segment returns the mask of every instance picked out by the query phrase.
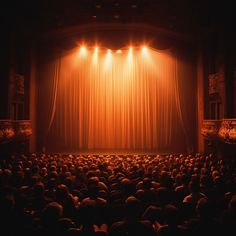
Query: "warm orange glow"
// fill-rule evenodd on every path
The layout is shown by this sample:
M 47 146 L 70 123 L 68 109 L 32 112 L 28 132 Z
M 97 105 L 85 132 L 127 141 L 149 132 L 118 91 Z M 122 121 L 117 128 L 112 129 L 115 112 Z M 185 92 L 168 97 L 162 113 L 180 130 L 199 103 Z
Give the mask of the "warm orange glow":
M 142 55 L 147 55 L 148 54 L 148 50 L 146 46 L 143 46 L 142 49 Z
M 117 54 L 121 54 L 122 53 L 122 49 L 121 51 L 120 49 L 116 51 Z
M 94 64 L 96 65 L 98 62 L 98 48 L 97 45 L 94 49 L 93 59 L 92 57 L 92 59 Z
M 128 62 L 131 63 L 132 62 L 133 54 L 133 48 L 131 47 L 129 48 L 128 57 Z
M 105 67 L 106 71 L 111 65 L 112 61 L 112 56 L 111 49 L 109 49 L 108 48 L 107 53 L 105 60 Z
M 140 48 L 132 47 L 122 48 L 122 54 L 117 55 L 117 50 L 113 51 L 109 49 L 95 47 L 87 49 L 83 46 L 78 50 L 87 57 L 81 57 L 74 63 L 74 57 L 78 52 L 67 54 L 61 58 L 57 73 L 55 73 L 58 77 L 58 85 L 54 87 L 54 83 L 52 80 L 52 88 L 57 89 L 55 106 L 50 133 L 51 137 L 60 140 L 65 147 L 72 147 L 90 150 L 108 149 L 121 150 L 156 150 L 159 148 L 165 148 L 176 140 L 175 135 L 175 127 L 179 128 L 178 112 L 177 109 L 181 105 L 176 94 L 177 89 L 176 72 L 176 64 L 171 55 L 162 52 L 158 52 L 145 46 Z
M 80 54 L 79 52 L 80 56 L 86 56 L 87 54 L 87 50 L 85 46 L 81 46 L 80 50 Z

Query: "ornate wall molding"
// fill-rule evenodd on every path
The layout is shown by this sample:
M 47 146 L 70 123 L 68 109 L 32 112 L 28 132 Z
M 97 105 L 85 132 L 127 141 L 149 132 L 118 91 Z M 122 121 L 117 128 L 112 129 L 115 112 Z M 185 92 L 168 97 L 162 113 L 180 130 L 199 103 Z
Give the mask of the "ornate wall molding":
M 31 123 L 30 120 L 0 120 L 0 144 L 3 143 L 7 143 L 13 141 L 22 141 L 27 140 L 32 133 Z
M 203 120 L 202 128 L 201 129 L 201 133 L 205 138 L 210 140 L 217 139 L 218 137 L 218 132 L 220 124 L 220 121 L 218 120 Z
M 236 144 L 236 119 L 225 119 L 224 121 L 223 119 L 219 130 L 219 135 L 220 139 L 222 139 L 225 143 L 232 144 Z
M 13 140 L 14 136 L 15 136 L 15 132 L 12 121 L 10 120 L 0 120 L 0 143 L 11 142 L 9 141 Z
M 201 131 L 201 133 L 205 138 L 209 140 L 213 140 L 217 139 L 221 140 L 226 143 L 231 144 L 236 144 L 236 119 L 223 119 L 221 120 L 203 120 Z

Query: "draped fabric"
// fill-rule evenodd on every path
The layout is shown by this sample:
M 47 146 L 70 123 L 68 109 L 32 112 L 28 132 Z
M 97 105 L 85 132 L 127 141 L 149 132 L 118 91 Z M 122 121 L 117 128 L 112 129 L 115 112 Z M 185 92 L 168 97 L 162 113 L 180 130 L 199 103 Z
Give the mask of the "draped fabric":
M 38 113 L 39 121 L 38 130 L 37 130 L 40 135 L 41 138 L 40 143 L 41 141 L 41 146 L 45 147 L 47 140 L 48 131 L 49 131 L 52 125 L 56 109 L 56 104 L 58 85 L 59 80 L 60 62 L 60 58 L 56 59 L 52 60 L 51 59 L 49 63 L 45 63 L 43 66 L 44 69 L 39 71 L 41 72 L 39 74 L 40 80 L 38 84 L 39 91 L 38 92 L 38 103 L 39 105 L 37 113 Z
M 180 82 L 181 78 L 176 57 L 169 51 L 159 51 L 148 48 L 147 51 L 123 49 L 121 53 L 111 52 L 102 49 L 96 52 L 90 50 L 82 53 L 78 50 L 74 50 L 42 66 L 40 71 L 39 104 L 40 121 L 43 125 L 39 125 L 43 145 L 49 150 L 68 150 L 72 151 L 97 150 L 140 150 L 147 151 L 168 150 L 172 151 L 176 149 L 186 150 L 191 143 L 189 136 L 190 127 L 187 114 L 191 111 L 191 106 L 187 106 L 184 97 L 184 90 L 181 95 Z

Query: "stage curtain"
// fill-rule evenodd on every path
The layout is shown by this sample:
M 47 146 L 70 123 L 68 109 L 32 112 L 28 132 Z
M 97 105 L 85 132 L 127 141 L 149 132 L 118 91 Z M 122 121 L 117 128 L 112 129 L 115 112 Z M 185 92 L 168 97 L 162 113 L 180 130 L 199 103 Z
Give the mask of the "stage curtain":
M 157 151 L 183 151 L 191 149 L 193 145 L 193 119 L 189 119 L 189 115 L 194 113 L 192 100 L 187 97 L 191 92 L 185 90 L 190 90 L 183 81 L 189 80 L 191 84 L 191 77 L 193 73 L 186 74 L 184 66 L 172 51 L 159 51 L 149 48 L 144 51 L 133 49 L 132 53 L 129 49 L 123 49 L 121 53 L 112 52 L 108 53 L 106 49 L 101 49 L 96 53 L 92 50 L 81 52 L 78 48 L 53 59 L 49 63 L 45 63 L 40 67 L 39 82 L 39 108 L 40 118 L 38 123 L 40 136 L 46 149 L 52 151 L 94 151 L 98 150 Z
M 41 64 L 41 68 L 43 68 L 43 70 L 40 69 L 38 72 L 38 79 L 37 83 L 38 85 L 37 116 L 37 130 L 38 136 L 37 134 L 39 146 L 41 150 L 46 148 L 48 141 L 47 139 L 52 125 L 56 109 L 56 105 L 58 85 L 59 80 L 60 62 L 60 57 L 59 57 L 48 60 L 49 59 L 45 60 L 43 64 Z

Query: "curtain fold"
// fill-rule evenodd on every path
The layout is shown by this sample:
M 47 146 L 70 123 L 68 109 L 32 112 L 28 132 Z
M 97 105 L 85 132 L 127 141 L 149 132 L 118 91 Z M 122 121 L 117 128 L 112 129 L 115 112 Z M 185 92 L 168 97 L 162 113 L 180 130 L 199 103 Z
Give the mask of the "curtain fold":
M 41 117 L 44 128 L 40 132 L 46 140 L 45 144 L 48 150 L 57 151 L 74 151 L 117 150 L 140 151 L 183 151 L 187 149 L 191 140 L 188 134 L 191 130 L 191 125 L 187 113 L 192 112 L 193 107 L 185 104 L 189 102 L 184 98 L 183 87 L 180 81 L 179 65 L 175 56 L 170 51 L 159 51 L 149 48 L 145 53 L 140 50 L 135 50 L 131 53 L 128 49 L 124 49 L 121 54 L 109 53 L 105 50 L 101 50 L 96 54 L 91 50 L 83 54 L 75 50 L 42 67 L 42 80 L 39 94 Z
M 39 107 L 38 110 L 38 116 L 39 120 L 38 129 L 40 148 L 41 149 L 45 150 L 47 143 L 48 139 L 47 138 L 51 128 L 56 110 L 56 106 L 57 94 L 59 75 L 60 67 L 60 57 L 49 61 L 46 61 L 42 66 L 43 70 L 39 70 L 38 79 L 39 77 L 38 102 Z
M 188 62 L 176 56 L 175 61 L 176 67 L 175 65 L 176 77 L 177 78 L 175 88 L 176 106 L 182 130 L 183 129 L 185 146 L 188 153 L 194 152 L 196 143 L 196 135 L 195 137 L 196 124 L 195 122 L 197 114 L 197 110 L 195 109 L 196 99 L 196 93 L 194 89 L 196 87 L 195 74 L 194 72 L 195 70 L 193 66 L 194 62 L 188 55 Z

